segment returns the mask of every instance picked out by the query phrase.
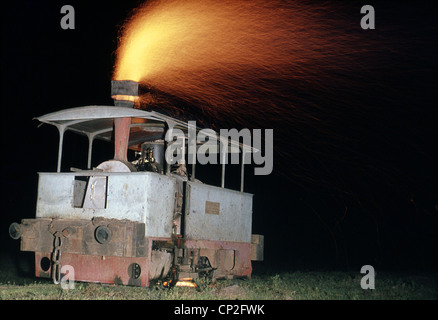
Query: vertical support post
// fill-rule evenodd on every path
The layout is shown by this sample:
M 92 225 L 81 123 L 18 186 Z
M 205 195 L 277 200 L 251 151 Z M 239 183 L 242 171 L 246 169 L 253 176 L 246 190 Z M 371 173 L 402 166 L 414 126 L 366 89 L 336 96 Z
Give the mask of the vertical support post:
M 124 118 L 118 118 L 114 119 L 114 126 L 115 152 L 114 159 L 122 161 L 127 161 L 127 154 L 129 139 L 131 120 L 129 116 Z
M 181 154 L 181 158 L 178 162 L 178 168 L 177 172 L 182 175 L 187 175 L 187 170 L 185 157 L 186 153 L 186 139 L 184 133 L 181 137 L 182 139 Z
M 240 192 L 243 192 L 244 190 L 244 173 L 245 157 L 245 151 L 243 147 L 242 146 L 242 151 L 241 174 L 241 179 Z
M 170 129 L 168 129 L 165 136 L 165 154 L 164 158 L 165 160 L 164 162 L 166 167 L 165 172 L 168 176 L 170 173 L 171 165 L 170 161 L 172 160 L 170 159 L 168 159 L 168 155 L 167 151 L 170 150 L 170 144 L 174 143 L 172 142 L 174 141 L 170 140 L 169 141 L 170 137 L 168 137 L 168 133 Z
M 188 124 L 187 145 L 188 145 L 187 150 L 188 158 L 187 156 L 188 162 L 188 164 L 192 164 L 192 168 L 190 180 L 195 182 L 196 161 L 197 157 L 196 152 L 197 151 L 196 147 L 197 143 L 196 130 L 196 121 L 189 121 Z
M 94 135 L 88 135 L 88 143 L 89 141 L 88 151 L 87 168 L 87 169 L 91 169 L 91 166 L 92 150 L 94 138 Z
M 186 140 L 184 135 L 183 134 L 182 139 L 181 154 L 181 158 L 178 164 L 185 166 L 186 162 L 185 160 L 186 148 Z
M 192 164 L 192 172 L 190 180 L 193 181 L 195 181 L 195 174 L 196 164 L 194 161 Z
M 165 169 L 166 174 L 170 174 L 171 165 L 165 155 L 165 159 L 166 171 Z M 172 142 L 166 141 L 165 142 L 166 146 L 166 150 L 168 150 L 169 146 L 169 144 Z
M 222 167 L 221 182 L 221 187 L 224 188 L 225 186 L 225 163 L 222 163 Z
M 164 162 L 166 166 L 166 170 L 165 171 L 166 175 L 169 175 L 171 171 L 171 163 L 173 155 L 169 155 L 170 145 L 175 142 L 173 142 L 173 129 L 175 125 L 176 124 L 172 121 L 166 120 L 166 124 L 167 128 L 164 139 L 165 147 L 164 158 Z
M 59 136 L 58 156 L 57 165 L 57 171 L 58 173 L 61 172 L 61 163 L 63 147 L 63 138 L 65 130 L 65 127 L 63 126 L 58 126 Z
M 226 162 L 225 160 L 227 153 L 225 148 L 227 148 L 227 145 L 225 145 L 224 149 L 221 149 L 220 157 L 222 166 L 221 183 L 221 187 L 224 188 L 225 186 L 225 166 Z M 222 144 L 222 141 L 221 142 Z

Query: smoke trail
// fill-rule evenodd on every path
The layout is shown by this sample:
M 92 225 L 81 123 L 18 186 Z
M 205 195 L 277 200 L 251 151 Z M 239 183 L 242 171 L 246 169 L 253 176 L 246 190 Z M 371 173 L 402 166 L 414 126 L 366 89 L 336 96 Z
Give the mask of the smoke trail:
M 241 127 L 275 129 L 276 154 L 292 169 L 286 173 L 293 175 L 295 182 L 305 181 L 312 185 L 318 184 L 345 194 L 351 193 L 351 182 L 341 178 L 347 176 L 376 177 L 390 185 L 396 184 L 394 178 L 397 174 L 383 155 L 392 146 L 394 136 L 398 134 L 393 124 L 411 111 L 389 110 L 386 105 L 408 104 L 403 98 L 409 90 L 410 77 L 418 72 L 417 49 L 424 47 L 427 37 L 418 39 L 408 27 L 400 28 L 402 22 L 412 10 L 403 11 L 397 21 L 398 12 L 379 7 L 378 32 L 366 32 L 360 28 L 360 3 L 318 1 L 252 1 L 170 0 L 147 2 L 135 11 L 122 30 L 114 74 L 114 78 L 140 81 L 151 92 L 143 96 L 142 108 L 163 108 L 174 114 L 188 114 L 212 128 Z M 389 23 L 385 26 L 383 15 L 394 16 Z
M 134 11 L 121 33 L 114 78 L 139 80 L 147 93 L 142 96 L 142 107 L 167 112 L 175 116 L 191 119 L 213 128 L 274 128 L 274 172 L 282 185 L 272 192 L 287 192 L 291 198 L 277 197 L 275 201 L 284 201 L 280 211 L 288 208 L 295 213 L 289 217 L 292 224 L 299 215 L 313 214 L 329 232 L 338 258 L 342 246 L 358 237 L 376 245 L 376 258 L 381 257 L 385 226 L 390 225 L 404 214 L 409 217 L 413 199 L 425 199 L 421 213 L 416 214 L 415 219 L 425 219 L 428 202 L 436 196 L 436 142 L 431 139 L 436 129 L 436 118 L 430 113 L 437 90 L 436 75 L 436 47 L 437 21 L 432 4 L 400 1 L 376 3 L 376 30 L 361 30 L 360 25 L 362 1 L 252 1 L 171 0 L 148 2 Z M 262 195 L 268 204 L 266 210 L 274 210 L 272 196 L 265 186 L 260 186 Z M 352 234 L 342 225 L 350 223 Z M 287 214 L 281 218 L 287 227 Z M 422 239 L 421 231 L 412 237 Z M 355 228 L 363 225 L 361 233 Z
M 323 3 L 317 6 L 295 1 L 291 2 L 277 1 L 202 1 L 198 0 L 180 1 L 152 1 L 139 8 L 124 28 L 117 54 L 118 58 L 114 78 L 119 79 L 129 79 L 145 83 L 202 109 L 205 117 L 220 118 L 231 113 L 236 121 L 247 122 L 247 117 L 256 113 L 262 118 L 284 117 L 285 113 L 294 117 L 297 112 L 295 93 L 312 86 L 313 90 L 326 90 L 335 72 L 349 72 L 353 66 L 357 73 L 366 67 L 350 50 L 372 53 L 372 43 L 361 43 L 351 31 L 358 27 L 346 24 L 338 15 L 331 17 L 334 8 L 325 8 Z

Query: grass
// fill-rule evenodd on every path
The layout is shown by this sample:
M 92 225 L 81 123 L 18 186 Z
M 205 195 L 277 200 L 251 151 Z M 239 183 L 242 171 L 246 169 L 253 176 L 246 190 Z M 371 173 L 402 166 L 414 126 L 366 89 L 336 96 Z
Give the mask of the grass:
M 361 274 L 342 272 L 295 272 L 254 274 L 251 280 L 220 280 L 215 283 L 201 279 L 197 280 L 198 290 L 192 288 L 176 287 L 169 290 L 154 286 L 147 288 L 97 284 L 93 283 L 75 283 L 75 289 L 64 290 L 58 285 L 54 285 L 50 280 L 26 277 L 19 277 L 12 272 L 0 271 L 0 299 L 5 300 L 165 300 L 216 300 L 220 299 L 259 300 L 399 300 L 437 300 L 437 278 L 433 276 L 382 274 L 376 274 L 374 290 L 363 290 L 360 285 Z

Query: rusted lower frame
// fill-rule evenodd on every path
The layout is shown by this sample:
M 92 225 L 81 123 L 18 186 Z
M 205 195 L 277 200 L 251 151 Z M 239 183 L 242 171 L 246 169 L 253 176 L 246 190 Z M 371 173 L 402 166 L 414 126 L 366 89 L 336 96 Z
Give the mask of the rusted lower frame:
M 146 256 L 148 251 L 145 235 L 145 227 L 144 223 L 122 220 L 95 218 L 91 220 L 79 220 L 39 218 L 35 219 L 23 219 L 20 226 L 23 230 L 21 238 L 21 251 L 48 252 L 53 252 L 53 244 L 54 234 L 57 233 L 62 237 L 63 245 L 63 253 L 118 256 L 123 257 L 141 257 Z M 96 230 L 107 230 L 108 235 L 107 239 L 101 237 L 100 241 Z
M 201 240 L 192 240 L 186 239 L 184 242 L 184 246 L 189 249 L 200 249 L 199 254 L 201 256 L 205 256 L 208 258 L 211 265 L 215 270 L 214 278 L 231 277 L 235 276 L 238 277 L 251 277 L 252 270 L 251 261 L 251 243 L 240 242 Z
M 125 257 L 106 255 L 95 255 L 67 253 L 62 254 L 61 264 L 64 266 L 69 266 L 73 267 L 74 273 L 74 281 L 91 282 L 125 285 L 141 286 L 148 287 L 150 283 L 151 279 L 150 273 L 153 242 L 157 241 L 162 242 L 171 242 L 170 238 L 152 238 L 147 238 L 148 255 L 141 257 Z M 38 277 L 50 278 L 52 270 L 50 262 L 51 252 L 35 252 L 35 276 Z

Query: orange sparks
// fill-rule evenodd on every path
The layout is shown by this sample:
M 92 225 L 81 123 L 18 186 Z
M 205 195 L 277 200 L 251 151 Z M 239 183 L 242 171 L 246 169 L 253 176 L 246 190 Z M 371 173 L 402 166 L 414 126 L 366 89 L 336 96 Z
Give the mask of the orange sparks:
M 111 97 L 115 100 L 121 100 L 134 102 L 138 100 L 139 98 L 138 96 L 126 95 L 114 95 Z
M 359 72 L 367 69 L 367 60 L 360 59 L 364 56 L 371 59 L 376 47 L 374 41 L 362 41 L 363 32 L 351 33 L 359 25 L 346 14 L 333 14 L 342 4 L 331 4 L 291 0 L 257 0 L 247 1 L 225 0 L 151 0 L 136 9 L 121 30 L 113 78 L 117 80 L 131 79 L 157 91 L 140 96 L 139 105 L 143 108 L 162 103 L 167 108 L 176 108 L 179 113 L 183 105 L 188 105 L 201 111 L 205 119 L 232 119 L 238 125 L 251 119 L 253 127 L 263 127 L 268 119 L 308 119 L 315 121 L 314 113 L 300 113 L 298 107 L 304 98 L 297 94 L 312 89 L 312 94 L 319 98 L 321 91 L 331 94 L 334 81 L 348 82 L 352 70 Z M 171 101 L 176 96 L 177 102 Z
M 179 279 L 175 285 L 175 286 L 180 287 L 190 287 L 197 288 L 197 286 L 195 282 L 190 278 L 186 278 L 182 279 Z
M 161 282 L 164 287 L 169 287 L 173 286 L 180 287 L 187 287 L 196 288 L 198 287 L 192 278 L 183 278 L 175 281 L 177 282 L 173 285 L 173 280 L 165 281 Z

